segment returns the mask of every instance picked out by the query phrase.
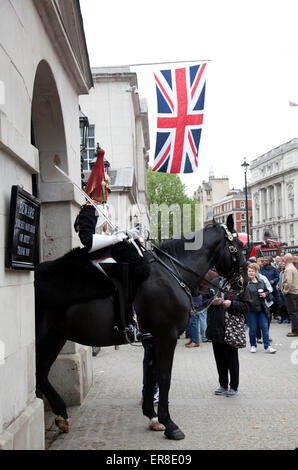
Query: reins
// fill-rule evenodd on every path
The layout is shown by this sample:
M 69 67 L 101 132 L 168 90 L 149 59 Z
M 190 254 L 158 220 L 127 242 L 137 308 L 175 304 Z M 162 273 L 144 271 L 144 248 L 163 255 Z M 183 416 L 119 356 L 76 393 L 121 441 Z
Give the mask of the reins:
M 154 250 L 160 253 L 169 259 L 172 263 L 177 265 L 187 272 L 188 272 L 210 285 L 218 291 L 225 293 L 229 290 L 226 287 L 229 282 L 231 282 L 235 274 L 235 272 L 231 280 L 226 279 L 222 287 L 216 285 L 183 263 L 156 245 L 152 244 Z M 178 274 L 174 273 L 171 268 L 154 253 L 154 251 L 150 252 L 154 259 L 156 261 L 163 265 L 176 279 L 183 288 L 185 284 L 188 289 L 194 289 L 194 286 L 191 286 L 185 282 L 183 278 Z M 239 251 L 233 244 L 229 244 L 229 251 L 232 256 L 233 263 L 237 261 L 235 254 Z M 225 224 L 219 224 L 224 230 L 227 238 L 229 242 L 233 242 L 233 236 Z M 239 265 L 239 270 L 240 270 L 238 283 L 240 283 L 239 287 L 243 290 L 243 280 L 241 272 L 242 269 Z M 222 275 L 221 278 L 225 279 Z
M 222 288 L 217 285 L 206 279 L 201 275 L 196 272 L 178 260 L 174 257 L 157 246 L 153 244 L 152 245 L 155 250 L 166 256 L 166 257 L 186 271 L 194 275 L 201 280 L 208 283 L 210 285 L 214 288 L 222 292 L 222 293 L 226 293 L 227 292 L 227 288 Z M 159 258 L 158 258 L 156 254 L 152 251 L 150 254 L 154 257 L 154 259 L 165 267 L 176 277 L 178 277 L 177 274 L 173 273 L 173 272 L 170 267 Z M 183 280 L 184 279 L 179 276 L 181 281 L 183 281 L 186 285 L 187 283 Z M 188 287 L 191 289 L 194 289 L 194 286 L 190 286 L 188 283 Z

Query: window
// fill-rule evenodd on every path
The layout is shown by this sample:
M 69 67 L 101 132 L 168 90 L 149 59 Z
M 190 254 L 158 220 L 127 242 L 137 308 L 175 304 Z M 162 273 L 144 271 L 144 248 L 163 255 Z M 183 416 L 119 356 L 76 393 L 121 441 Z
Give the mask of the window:
M 294 225 L 292 224 L 290 224 L 290 237 L 293 237 L 294 235 Z
M 245 202 L 244 201 L 240 201 L 240 208 L 244 209 L 245 207 Z
M 244 233 L 246 232 L 246 226 L 245 225 L 241 225 L 241 232 L 245 232 Z
M 87 138 L 87 143 L 86 148 L 85 150 L 81 152 L 81 154 L 83 158 L 83 171 L 87 171 L 91 170 L 90 165 L 90 161 L 91 163 L 94 158 L 95 150 L 96 150 L 95 143 L 95 127 L 94 125 L 90 125 L 88 129 Z
M 245 213 L 241 213 L 241 220 L 245 220 L 246 218 Z

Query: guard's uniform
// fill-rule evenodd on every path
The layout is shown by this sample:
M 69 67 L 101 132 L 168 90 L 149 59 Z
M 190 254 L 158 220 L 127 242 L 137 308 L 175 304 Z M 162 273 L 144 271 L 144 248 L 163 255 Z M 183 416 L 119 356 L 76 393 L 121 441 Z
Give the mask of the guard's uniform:
M 127 235 L 123 233 L 116 233 L 111 235 L 96 233 L 96 226 L 98 217 L 95 212 L 95 207 L 91 205 L 85 205 L 81 210 L 75 222 L 75 230 L 79 233 L 79 237 L 83 245 L 87 248 L 90 255 L 90 262 L 107 276 L 117 287 L 120 296 L 123 300 L 124 304 L 124 316 L 121 320 L 127 340 L 130 341 L 138 340 L 143 341 L 151 338 L 151 334 L 147 333 L 142 333 L 137 330 L 132 308 L 132 293 L 130 279 L 130 267 L 128 263 L 119 263 L 116 272 L 114 269 L 112 278 L 109 272 L 108 263 L 116 263 L 116 260 L 112 257 L 111 250 L 112 246 L 127 239 Z
M 104 233 L 96 233 L 97 224 L 98 220 L 98 216 L 95 212 L 95 207 L 90 204 L 86 204 L 81 210 L 76 220 L 75 225 L 75 230 L 79 232 L 79 237 L 83 245 L 88 249 L 89 253 L 100 250 L 104 250 L 106 251 L 101 253 L 101 258 L 99 258 L 99 262 L 106 262 L 107 255 L 110 251 L 106 249 L 110 246 L 120 242 L 127 238 L 127 235 L 123 233 L 116 233 L 111 235 Z M 114 262 L 116 261 L 111 259 L 109 262 Z

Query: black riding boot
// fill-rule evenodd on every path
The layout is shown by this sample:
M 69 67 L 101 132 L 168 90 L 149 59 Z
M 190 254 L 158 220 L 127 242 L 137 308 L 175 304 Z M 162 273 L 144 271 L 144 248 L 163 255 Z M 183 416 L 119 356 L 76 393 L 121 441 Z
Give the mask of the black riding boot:
M 124 325 L 124 332 L 129 342 L 142 341 L 153 338 L 152 337 L 151 333 L 144 333 L 139 330 L 138 331 L 136 318 L 134 313 L 132 304 L 133 300 L 132 285 L 130 281 L 130 267 L 128 263 L 119 263 L 118 265 L 121 276 L 121 286 L 123 291 L 124 305 L 125 311 L 124 316 L 121 320 Z

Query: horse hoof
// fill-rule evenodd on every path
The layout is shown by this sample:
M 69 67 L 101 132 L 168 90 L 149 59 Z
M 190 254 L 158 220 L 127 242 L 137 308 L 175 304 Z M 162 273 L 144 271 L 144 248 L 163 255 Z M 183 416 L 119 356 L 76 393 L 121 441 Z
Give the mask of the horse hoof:
M 177 428 L 173 430 L 172 431 L 168 430 L 165 431 L 164 434 L 168 439 L 177 440 L 181 440 L 185 438 L 185 434 L 178 428 Z
M 64 419 L 63 417 L 59 416 L 58 415 L 55 419 L 55 423 L 61 432 L 66 433 L 68 433 L 70 428 L 68 419 Z
M 164 425 L 158 421 L 154 421 L 149 423 L 149 429 L 155 431 L 164 431 L 166 429 Z

